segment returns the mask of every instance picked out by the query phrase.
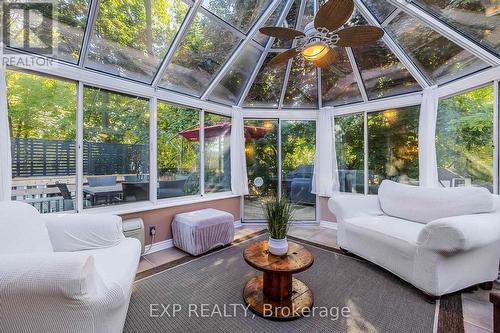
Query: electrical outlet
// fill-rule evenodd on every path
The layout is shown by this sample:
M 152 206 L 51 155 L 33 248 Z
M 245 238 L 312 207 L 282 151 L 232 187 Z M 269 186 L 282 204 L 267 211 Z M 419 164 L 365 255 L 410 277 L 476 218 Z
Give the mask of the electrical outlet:
M 156 234 L 156 226 L 149 226 L 149 234 L 151 237 Z

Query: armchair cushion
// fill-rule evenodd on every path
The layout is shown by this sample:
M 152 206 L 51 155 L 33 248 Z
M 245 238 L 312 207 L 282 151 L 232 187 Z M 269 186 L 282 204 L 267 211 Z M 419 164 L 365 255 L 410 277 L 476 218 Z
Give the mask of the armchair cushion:
M 53 252 L 53 250 L 46 226 L 38 211 L 30 205 L 25 203 L 13 201 L 0 202 L 0 253 L 4 254 L 25 253 L 48 253 Z
M 465 251 L 476 248 L 486 246 L 499 241 L 500 237 L 500 214 L 497 213 L 493 214 L 480 214 L 457 216 L 439 219 L 429 223 L 422 229 L 418 236 L 418 244 L 423 246 L 440 252 L 449 253 L 460 251 Z
M 53 298 L 78 299 L 99 293 L 103 290 L 104 285 L 96 273 L 93 257 L 82 253 L 30 253 L 32 254 L 0 255 L 0 282 L 0 298 L 44 296 Z
M 59 252 L 68 252 L 104 248 L 114 246 L 123 240 L 122 225 L 121 218 L 115 215 L 107 214 L 51 214 L 49 215 L 43 215 L 54 251 Z
M 491 212 L 493 209 L 493 198 L 491 194 L 487 189 L 478 187 L 436 188 L 427 188 L 401 184 L 387 180 L 384 180 L 379 188 L 378 195 L 382 210 L 388 215 L 425 224 L 435 220 L 448 217 Z

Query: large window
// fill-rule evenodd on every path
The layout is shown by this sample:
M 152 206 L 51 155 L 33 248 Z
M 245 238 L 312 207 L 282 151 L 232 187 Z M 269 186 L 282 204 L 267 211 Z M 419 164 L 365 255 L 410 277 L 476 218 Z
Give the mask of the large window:
M 245 197 L 244 204 L 244 220 L 261 220 L 265 219 L 263 205 L 266 201 L 275 198 L 278 193 L 278 127 L 279 125 L 277 120 L 245 120 L 245 148 L 249 188 L 249 195 Z
M 311 193 L 314 164 L 316 136 L 316 122 L 305 120 L 272 120 L 268 119 L 252 120 L 247 119 L 245 122 L 246 154 L 249 189 L 250 194 L 244 198 L 244 219 L 248 221 L 265 219 L 264 210 L 264 204 L 280 195 L 295 205 L 296 210 L 294 220 L 309 221 L 316 219 L 316 195 Z
M 294 219 L 302 221 L 315 220 L 316 195 L 311 193 L 314 166 L 316 131 L 316 121 L 282 121 L 281 130 L 281 160 L 282 195 L 295 205 L 295 212 Z
M 47 77 L 7 70 L 7 87 L 9 126 L 12 139 L 12 165 L 13 187 L 12 196 L 14 200 L 22 200 L 32 205 L 43 213 L 74 210 L 76 208 L 74 199 L 76 179 L 75 137 L 76 129 L 76 84 Z
M 437 124 L 436 141 L 439 181 L 444 186 L 467 186 L 476 185 L 485 187 L 493 192 L 493 113 L 493 104 L 494 98 L 493 85 L 487 86 L 439 101 Z
M 204 144 L 204 149 L 205 189 L 205 193 L 231 191 L 230 153 L 231 117 L 218 115 L 210 113 L 205 113 Z
M 85 199 L 84 207 L 118 204 L 149 200 L 149 104 L 148 100 L 120 94 L 100 89 L 85 87 L 84 94 L 84 145 L 83 153 L 84 163 L 83 167 L 84 177 L 83 195 Z
M 418 185 L 418 138 L 419 106 L 413 106 L 396 109 L 389 109 L 368 114 L 368 160 L 369 194 L 376 194 L 378 191 L 378 187 L 384 178 L 407 184 Z
M 364 194 L 364 114 L 355 114 L 353 115 L 340 116 L 335 118 L 335 139 L 339 178 L 339 186 L 341 192 L 359 193 Z
M 159 199 L 198 194 L 200 193 L 199 156 L 200 124 L 199 116 L 200 111 L 186 107 L 159 102 L 158 108 L 157 142 L 158 178 L 157 195 Z
M 343 192 L 377 194 L 380 183 L 385 179 L 412 185 L 419 185 L 418 139 L 419 105 L 394 109 L 390 109 L 364 114 L 354 114 L 335 117 L 335 135 L 340 191 Z M 367 147 L 367 161 L 365 161 L 365 147 Z M 365 136 L 365 126 L 368 131 Z M 367 181 L 368 188 L 364 188 Z

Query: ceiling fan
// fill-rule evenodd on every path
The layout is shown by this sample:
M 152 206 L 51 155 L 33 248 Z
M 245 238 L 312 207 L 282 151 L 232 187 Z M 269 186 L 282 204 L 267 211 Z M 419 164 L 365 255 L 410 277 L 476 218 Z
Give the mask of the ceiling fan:
M 293 29 L 281 27 L 262 27 L 259 31 L 264 34 L 273 37 L 283 39 L 292 39 L 296 40 L 296 47 L 281 53 L 276 56 L 271 60 L 270 65 L 276 65 L 282 63 L 299 54 L 305 59 L 312 62 L 316 67 L 325 68 L 333 64 L 336 59 L 336 52 L 333 47 L 356 47 L 376 42 L 378 40 L 383 37 L 384 33 L 382 29 L 375 26 L 354 26 L 339 30 L 350 18 L 354 10 L 354 4 L 353 0 L 330 0 L 321 7 L 316 14 L 314 21 L 305 26 L 304 32 Z

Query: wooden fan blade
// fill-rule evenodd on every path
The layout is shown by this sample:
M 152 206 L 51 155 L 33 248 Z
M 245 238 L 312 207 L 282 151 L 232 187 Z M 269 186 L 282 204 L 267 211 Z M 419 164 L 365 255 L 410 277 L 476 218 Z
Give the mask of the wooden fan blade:
M 259 29 L 260 33 L 273 37 L 283 39 L 292 39 L 299 36 L 305 36 L 304 33 L 300 32 L 300 31 L 288 28 L 280 27 L 263 27 Z
M 298 54 L 298 52 L 296 48 L 294 48 L 289 50 L 288 50 L 279 54 L 272 59 L 269 64 L 272 66 L 274 66 L 284 62 Z
M 345 24 L 352 14 L 354 9 L 354 4 L 353 0 L 329 0 L 326 4 L 321 7 L 317 13 L 314 21 L 314 25 L 317 29 L 322 27 L 326 28 L 330 31 L 334 31 L 339 28 L 344 24 Z
M 322 68 L 326 68 L 332 65 L 335 61 L 337 57 L 336 54 L 335 50 L 329 48 L 328 53 L 320 59 L 312 61 L 315 66 Z
M 382 38 L 384 34 L 383 29 L 373 26 L 356 26 L 348 28 L 338 31 L 337 33 L 340 38 L 336 45 L 343 47 L 357 47 L 373 43 Z

